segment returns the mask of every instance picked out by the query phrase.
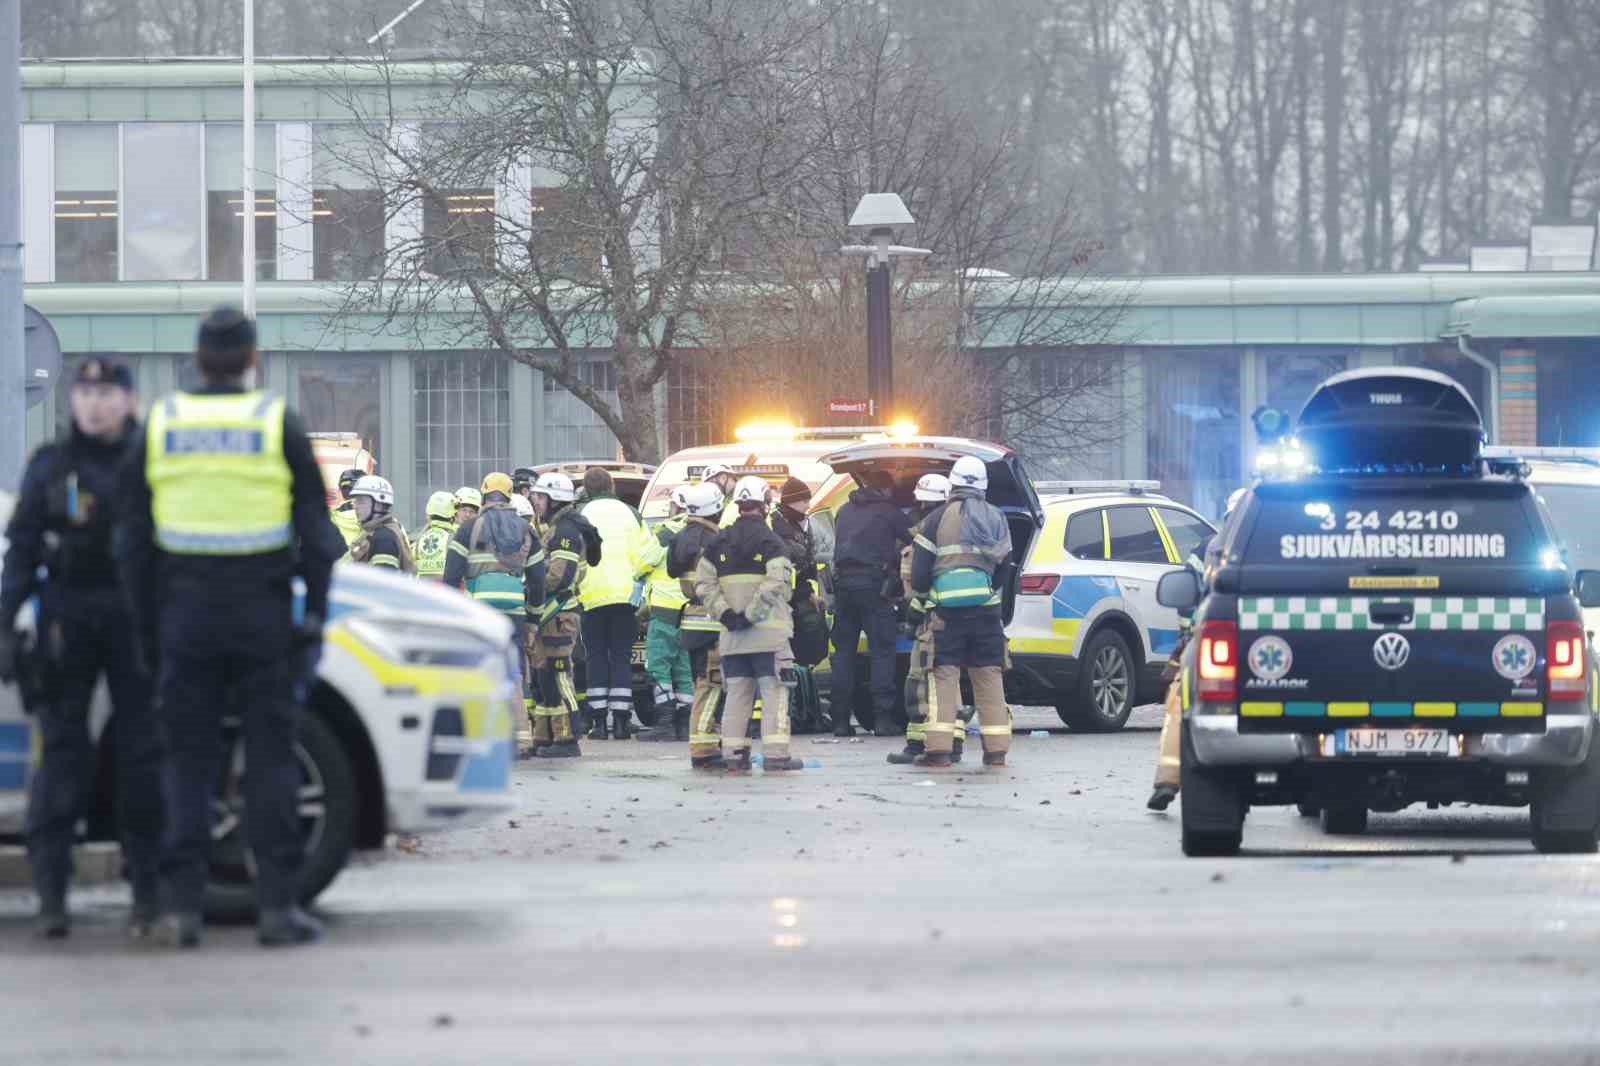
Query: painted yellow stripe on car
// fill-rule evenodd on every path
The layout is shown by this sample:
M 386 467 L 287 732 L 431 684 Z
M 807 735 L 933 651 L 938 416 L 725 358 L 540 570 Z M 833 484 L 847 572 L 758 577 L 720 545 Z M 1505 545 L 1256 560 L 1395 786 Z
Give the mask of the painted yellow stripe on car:
M 1330 702 L 1327 706 L 1328 717 L 1365 717 L 1369 715 L 1370 705 L 1366 702 Z
M 1071 656 L 1076 648 L 1077 637 L 1082 624 L 1082 619 L 1051 619 L 1051 635 L 1047 637 L 1014 637 L 1009 640 L 1010 650 L 1015 653 Z
M 1110 540 L 1108 510 L 1102 509 L 1100 513 L 1102 529 L 1103 558 L 1108 560 L 1111 558 L 1110 549 Z
M 1418 702 L 1413 705 L 1413 712 L 1415 717 L 1455 717 L 1457 713 L 1457 705 L 1453 702 Z
M 1282 717 L 1284 712 L 1284 704 L 1280 702 L 1243 702 L 1240 706 L 1240 714 L 1244 717 Z
M 1182 561 L 1178 556 L 1175 545 L 1157 509 L 1152 506 L 1147 508 L 1166 552 L 1169 562 L 1175 565 L 1181 565 Z
M 1500 707 L 1501 715 L 1505 717 L 1539 717 L 1545 712 L 1542 703 L 1522 702 L 1503 702 Z
M 356 658 L 386 688 L 406 687 L 413 689 L 420 695 L 450 694 L 454 695 L 486 697 L 493 693 L 493 684 L 489 676 L 477 668 L 444 667 L 394 663 L 373 651 L 346 627 L 336 626 L 327 632 L 325 640 Z

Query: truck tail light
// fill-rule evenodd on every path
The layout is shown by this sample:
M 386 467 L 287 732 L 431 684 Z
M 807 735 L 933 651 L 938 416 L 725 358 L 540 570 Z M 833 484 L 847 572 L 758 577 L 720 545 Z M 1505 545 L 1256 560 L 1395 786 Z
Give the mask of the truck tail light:
M 1548 698 L 1553 701 L 1582 699 L 1586 693 L 1586 671 L 1585 637 L 1582 624 L 1576 621 L 1552 621 L 1547 624 L 1547 658 Z
M 1023 595 L 1053 595 L 1059 584 L 1060 576 L 1052 573 L 1024 573 L 1021 577 L 1020 582 L 1019 593 Z
M 1237 626 L 1233 621 L 1202 621 L 1198 636 L 1197 677 L 1196 694 L 1203 701 L 1232 702 L 1236 696 L 1237 658 Z

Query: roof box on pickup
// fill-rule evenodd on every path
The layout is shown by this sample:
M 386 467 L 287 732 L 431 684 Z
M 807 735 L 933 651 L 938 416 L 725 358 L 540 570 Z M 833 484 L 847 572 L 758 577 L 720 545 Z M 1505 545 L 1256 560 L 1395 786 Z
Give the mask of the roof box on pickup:
M 1469 394 L 1452 378 L 1429 369 L 1388 367 L 1359 369 L 1335 375 L 1318 386 L 1300 412 L 1295 432 L 1317 467 L 1325 472 L 1402 473 L 1469 473 L 1475 470 L 1485 438 L 1481 416 Z

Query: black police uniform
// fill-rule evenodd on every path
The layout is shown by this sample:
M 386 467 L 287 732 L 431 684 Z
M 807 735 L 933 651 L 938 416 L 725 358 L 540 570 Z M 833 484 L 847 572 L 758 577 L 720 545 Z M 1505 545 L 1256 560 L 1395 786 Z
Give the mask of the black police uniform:
M 49 677 L 49 699 L 37 710 L 42 741 L 40 762 L 32 780 L 27 821 L 27 841 L 35 885 L 44 911 L 64 907 L 77 823 L 86 815 L 96 779 L 96 750 L 90 728 L 90 704 L 98 678 L 105 674 L 114 709 L 106 729 L 116 761 L 117 818 L 128 876 L 134 884 L 136 908 L 153 910 L 156 905 L 163 819 L 162 800 L 163 739 L 151 708 L 151 679 L 140 655 L 139 639 L 119 589 L 111 552 L 112 514 L 120 466 L 140 428 L 132 419 L 113 443 L 97 441 L 73 428 L 61 441 L 43 446 L 30 458 L 7 533 L 8 545 L 0 588 L 0 625 L 9 641 L 13 619 L 28 598 L 37 592 L 39 651 Z M 132 387 L 125 368 L 110 368 L 124 375 L 109 383 Z
M 245 806 L 247 837 L 255 860 L 258 904 L 263 910 L 289 908 L 298 902 L 303 851 L 298 805 L 300 770 L 294 751 L 297 675 L 301 667 L 293 618 L 292 577 L 304 578 L 306 616 L 325 619 L 333 564 L 346 549 L 327 512 L 322 477 L 300 417 L 284 412 L 283 453 L 291 474 L 293 548 L 246 555 L 179 555 L 156 548 L 144 437 L 131 449 L 124 476 L 125 494 L 118 508 L 118 561 L 137 615 L 152 631 L 149 639 L 158 646 L 157 692 L 172 751 L 169 848 L 162 865 L 169 910 L 194 914 L 202 909 L 211 826 L 211 805 L 222 762 L 220 717 L 230 711 L 239 715 L 247 765 Z M 239 386 L 207 385 L 195 391 L 202 395 L 239 393 Z
M 911 541 L 910 520 L 894 503 L 887 492 L 873 487 L 855 490 L 839 512 L 835 523 L 833 652 L 831 662 L 836 732 L 848 731 L 849 711 L 855 689 L 858 640 L 865 629 L 870 659 L 870 684 L 875 716 L 875 731 L 882 735 L 899 735 L 889 719 L 895 699 L 895 660 L 898 624 L 884 586 L 899 583 L 899 550 Z

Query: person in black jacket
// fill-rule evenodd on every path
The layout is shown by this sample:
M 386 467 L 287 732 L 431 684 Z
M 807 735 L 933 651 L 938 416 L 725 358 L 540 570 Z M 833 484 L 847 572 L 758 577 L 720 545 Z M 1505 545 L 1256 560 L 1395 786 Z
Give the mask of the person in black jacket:
M 157 694 L 171 749 L 169 839 L 163 866 L 164 909 L 155 937 L 168 946 L 193 947 L 199 943 L 215 793 L 223 759 L 221 719 L 225 712 L 238 715 L 245 758 L 245 828 L 255 865 L 259 941 L 264 947 L 300 944 L 321 938 L 321 927 L 298 907 L 304 844 L 299 809 L 302 773 L 295 750 L 297 698 L 320 651 L 333 565 L 346 548 L 327 511 L 321 473 L 301 419 L 279 399 L 252 388 L 258 362 L 254 322 L 234 308 L 220 308 L 201 322 L 195 360 L 205 384 L 157 402 L 124 467 L 113 538 L 118 567 L 138 632 L 146 635 L 147 656 L 157 664 Z M 305 581 L 303 613 L 296 623 L 292 579 Z
M 16 639 L 11 626 L 27 599 L 38 594 L 37 651 L 50 680 L 44 705 L 29 708 L 38 714 L 42 756 L 32 778 L 27 823 L 27 844 L 39 906 L 38 931 L 47 938 L 65 937 L 70 929 L 66 901 L 77 823 L 86 816 L 95 781 L 96 749 L 90 728 L 90 701 L 102 673 L 111 693 L 113 712 L 107 727 L 117 762 L 117 819 L 134 901 L 127 928 L 133 939 L 146 937 L 158 916 L 164 746 L 152 713 L 151 680 L 140 653 L 137 634 L 119 590 L 111 552 L 111 515 L 119 468 L 139 430 L 132 373 L 126 366 L 94 357 L 80 364 L 70 386 L 71 427 L 60 441 L 40 447 L 29 460 L 7 534 L 8 544 L 0 587 L 0 681 L 16 680 Z
M 854 491 L 839 512 L 835 523 L 833 655 L 831 659 L 834 735 L 849 736 L 853 731 L 849 717 L 856 687 L 857 645 L 862 631 L 866 632 L 870 665 L 870 688 L 874 709 L 874 732 L 881 737 L 901 735 L 891 717 L 895 697 L 895 658 L 898 627 L 895 612 L 885 587 L 898 590 L 900 549 L 911 542 L 911 521 L 892 501 L 893 478 L 884 471 L 868 471 L 859 478 L 864 486 Z

